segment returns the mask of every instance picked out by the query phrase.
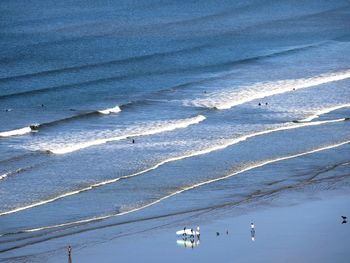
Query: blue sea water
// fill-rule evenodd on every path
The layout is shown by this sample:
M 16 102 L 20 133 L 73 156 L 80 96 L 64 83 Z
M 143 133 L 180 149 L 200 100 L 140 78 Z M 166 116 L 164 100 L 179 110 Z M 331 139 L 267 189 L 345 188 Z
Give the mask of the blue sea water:
M 137 221 L 142 230 L 142 219 L 167 216 L 239 203 L 254 196 L 265 195 L 314 180 L 313 173 L 321 181 L 323 172 L 341 166 L 349 175 L 350 111 L 350 5 L 347 1 L 130 1 L 0 1 L 0 260 L 19 262 L 24 259 L 35 262 L 37 255 L 60 249 L 73 240 L 76 247 L 106 238 L 97 231 L 105 226 Z M 334 172 L 332 179 L 344 180 L 344 174 Z M 96 229 L 93 235 L 79 235 Z

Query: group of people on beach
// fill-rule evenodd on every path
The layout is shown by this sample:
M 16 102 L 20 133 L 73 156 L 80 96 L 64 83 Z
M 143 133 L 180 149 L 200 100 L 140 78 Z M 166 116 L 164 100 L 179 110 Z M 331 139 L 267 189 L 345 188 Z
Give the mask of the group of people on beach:
M 187 227 L 185 227 L 184 226 L 183 231 L 178 231 L 177 234 L 183 233 L 182 234 L 183 239 L 192 238 L 197 237 L 197 239 L 200 239 L 200 228 L 201 227 L 197 226 L 197 231 L 195 231 L 192 227 L 191 229 L 187 229 Z M 251 237 L 254 242 L 255 239 L 255 227 L 254 223 L 251 223 Z M 220 234 L 220 232 L 216 232 L 216 235 L 219 236 Z M 228 235 L 228 230 L 226 230 L 226 234 Z

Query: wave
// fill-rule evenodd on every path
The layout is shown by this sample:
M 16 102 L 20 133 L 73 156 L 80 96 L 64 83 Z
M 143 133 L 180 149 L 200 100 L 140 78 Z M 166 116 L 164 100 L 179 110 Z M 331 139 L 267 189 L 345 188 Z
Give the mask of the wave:
M 145 55 L 121 59 L 115 60 L 106 61 L 98 63 L 63 68 L 33 73 L 2 78 L 0 78 L 0 82 L 5 82 L 15 80 L 24 80 L 32 78 L 49 76 L 53 76 L 66 73 L 70 73 L 75 72 L 80 73 L 84 70 L 89 70 L 102 69 L 106 67 L 119 66 L 146 61 L 150 59 L 155 59 L 164 57 L 184 54 L 185 55 L 188 53 L 203 49 L 211 46 L 208 44 L 204 44 L 196 46 L 182 49 L 156 53 Z M 160 74 L 170 72 L 169 70 L 166 71 L 162 70 L 154 73 L 149 71 L 145 72 L 141 72 L 135 75 L 135 73 L 123 75 L 106 77 L 107 78 L 102 78 L 75 83 L 49 87 L 38 89 L 24 91 L 13 93 L 8 94 L 0 95 L 0 99 L 4 99 L 25 96 L 29 96 L 48 92 L 53 91 L 70 89 L 80 87 L 87 88 L 88 84 L 89 85 L 99 84 L 105 82 L 122 80 L 137 76 L 138 77 L 147 76 L 151 74 Z
M 39 154 L 43 154 L 39 152 L 28 152 L 23 154 L 22 154 L 11 157 L 7 159 L 0 160 L 0 164 L 3 164 L 15 162 L 19 161 L 28 157 L 34 156 Z
M 239 170 L 224 176 L 213 179 L 208 180 L 191 185 L 180 189 L 172 193 L 167 195 L 147 204 L 137 207 L 127 211 L 115 213 L 107 215 L 90 218 L 59 224 L 30 229 L 23 230 L 16 233 L 26 233 L 35 232 L 43 230 L 75 225 L 94 222 L 104 220 L 113 217 L 120 216 L 132 213 L 155 205 L 161 202 L 174 196 L 193 189 L 227 179 L 236 175 L 270 164 L 291 159 L 296 158 L 307 155 L 330 149 L 339 147 L 350 143 L 350 141 L 345 141 L 336 144 L 325 146 L 308 151 L 292 155 L 284 156 L 269 160 L 262 161 L 245 167 Z M 6 233 L 2 235 L 7 235 Z
M 18 174 L 22 172 L 27 171 L 35 167 L 37 165 L 31 165 L 33 166 L 22 167 L 24 168 L 19 168 L 13 171 L 7 172 L 1 175 L 0 176 L 0 181 L 10 176 L 12 176 L 16 174 Z
M 345 119 L 335 119 L 337 120 L 322 121 L 306 123 L 287 123 L 287 126 L 279 127 L 263 131 L 253 133 L 229 140 L 225 143 L 218 145 L 213 146 L 209 148 L 186 154 L 179 156 L 166 159 L 146 169 L 132 174 L 99 182 L 83 188 L 69 192 L 63 194 L 49 199 L 44 200 L 24 206 L 0 213 L 0 216 L 2 216 L 18 212 L 24 210 L 47 204 L 69 196 L 75 195 L 84 192 L 106 185 L 114 183 L 121 180 L 127 179 L 144 174 L 151 171 L 156 169 L 165 164 L 189 158 L 206 154 L 216 151 L 221 150 L 233 145 L 237 144 L 250 138 L 267 134 L 275 132 L 293 129 L 310 126 L 320 125 L 334 123 L 345 121 Z
M 203 115 L 198 115 L 198 116 L 191 118 L 174 121 L 165 122 L 162 124 L 155 127 L 147 127 L 140 131 L 132 132 L 131 133 L 113 137 L 100 139 L 74 144 L 59 148 L 53 149 L 47 149 L 48 152 L 56 154 L 64 154 L 69 153 L 83 149 L 93 146 L 100 145 L 109 142 L 121 140 L 126 139 L 132 137 L 144 136 L 156 134 L 170 131 L 181 128 L 185 128 L 191 125 L 199 123 L 206 119 Z
M 190 101 L 184 101 L 185 106 L 191 106 L 209 108 L 214 108 L 220 110 L 229 109 L 235 106 L 258 99 L 288 92 L 295 90 L 308 88 L 331 82 L 342 80 L 350 78 L 350 70 L 345 70 L 336 72 L 326 73 L 316 76 L 307 78 L 280 80 L 271 82 L 262 82 L 247 86 L 243 86 L 239 87 L 239 90 L 226 90 L 207 94 L 206 98 L 201 98 Z
M 13 130 L 4 132 L 0 132 L 0 137 L 20 136 L 31 132 L 37 131 L 42 128 L 51 126 L 56 125 L 63 122 L 71 121 L 77 119 L 101 114 L 106 115 L 120 112 L 121 110 L 119 106 L 114 106 L 116 107 L 109 108 L 102 110 L 87 112 L 72 116 L 67 118 L 56 120 L 50 122 L 39 124 L 33 124 L 28 127 Z
M 106 115 L 113 113 L 116 113 L 121 111 L 120 107 L 119 106 L 115 106 L 117 107 L 110 108 L 103 110 L 97 111 L 100 113 Z
M 0 176 L 0 180 L 1 180 L 7 177 L 10 173 L 9 172 L 1 175 Z
M 259 61 L 259 60 L 297 52 L 320 46 L 327 42 L 322 42 L 312 45 L 304 45 L 291 48 L 284 50 L 242 59 L 214 64 L 195 66 L 191 66 L 191 68 L 184 68 L 161 70 L 150 72 L 142 72 L 117 76 L 114 76 L 86 81 L 49 87 L 38 89 L 24 91 L 15 93 L 0 95 L 0 100 L 24 96 L 29 96 L 54 91 L 78 88 L 86 88 L 90 85 L 94 85 L 107 82 L 124 80 L 131 78 L 162 74 L 168 74 L 186 71 L 189 72 L 198 72 L 202 73 L 205 71 L 212 73 L 216 70 L 234 66 L 244 63 L 249 63 Z M 73 71 L 78 71 L 85 69 L 96 68 L 116 64 L 122 64 L 128 62 L 136 62 L 158 57 L 169 56 L 198 50 L 211 47 L 211 45 L 207 44 L 178 51 L 159 53 L 137 57 L 100 63 L 80 66 L 49 71 L 45 71 L 31 74 L 16 76 L 0 79 L 0 81 L 6 81 L 18 78 L 19 79 L 23 79 L 42 76 Z
M 115 65 L 123 65 L 129 63 L 133 63 L 145 61 L 149 59 L 166 57 L 167 56 L 171 56 L 175 55 L 186 54 L 200 49 L 210 47 L 209 43 L 182 49 L 163 52 L 159 52 L 151 54 L 144 55 L 126 58 L 106 61 L 95 63 L 69 67 L 62 68 L 26 74 L 0 78 L 0 82 L 15 80 L 23 80 L 36 77 L 48 76 L 57 74 L 75 72 L 80 72 L 83 70 L 87 70 L 99 68 L 108 67 Z M 15 93 L 7 95 L 15 95 Z
M 23 128 L 18 129 L 2 132 L 0 132 L 0 137 L 6 137 L 17 136 L 27 134 L 33 131 L 32 130 L 30 127 L 25 127 Z
M 97 116 L 101 114 L 106 115 L 110 114 L 115 113 L 121 112 L 121 108 L 118 106 L 114 106 L 116 107 L 109 108 L 102 110 L 92 111 L 81 113 L 80 114 L 65 118 L 49 122 L 40 124 L 38 125 L 37 129 L 50 126 L 56 125 L 60 123 L 66 122 L 82 118 Z
M 315 119 L 320 117 L 320 116 L 328 113 L 339 109 L 346 108 L 350 107 L 350 104 L 341 104 L 343 105 L 339 105 L 331 107 L 318 110 L 317 112 L 304 119 L 300 120 L 297 121 L 299 122 L 309 122 Z

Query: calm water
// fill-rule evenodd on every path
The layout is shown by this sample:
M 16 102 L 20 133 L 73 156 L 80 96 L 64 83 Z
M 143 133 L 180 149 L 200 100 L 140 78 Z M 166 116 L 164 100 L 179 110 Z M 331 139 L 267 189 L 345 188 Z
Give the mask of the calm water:
M 142 229 L 142 219 L 216 207 L 229 203 L 238 203 L 260 194 L 268 194 L 312 180 L 328 180 L 330 170 L 335 169 L 331 179 L 343 180 L 344 172 L 336 172 L 337 168 L 349 173 L 350 111 L 350 5 L 348 1 L 222 1 L 150 1 L 137 3 L 132 1 L 31 1 L 1 1 L 0 9 L 0 259 L 18 262 L 22 260 L 36 261 L 31 256 L 57 250 L 73 240 L 75 246 L 82 246 L 106 237 L 97 230 L 113 224 L 137 221 Z M 86 234 L 88 230 L 96 230 L 93 235 Z

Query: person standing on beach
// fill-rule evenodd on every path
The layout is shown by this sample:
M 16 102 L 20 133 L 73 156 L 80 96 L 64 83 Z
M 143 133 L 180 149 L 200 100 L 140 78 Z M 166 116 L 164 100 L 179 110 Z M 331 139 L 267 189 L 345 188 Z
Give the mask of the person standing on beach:
M 67 249 L 68 253 L 68 263 L 72 263 L 71 253 L 72 251 L 72 247 L 69 245 Z
M 251 223 L 251 237 L 252 241 L 255 241 L 255 227 L 254 223 Z

